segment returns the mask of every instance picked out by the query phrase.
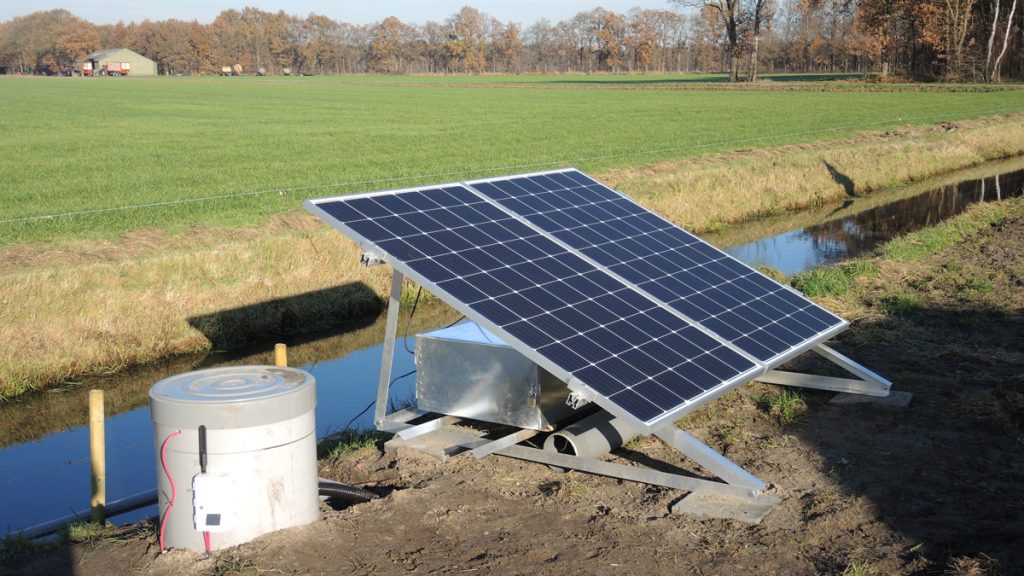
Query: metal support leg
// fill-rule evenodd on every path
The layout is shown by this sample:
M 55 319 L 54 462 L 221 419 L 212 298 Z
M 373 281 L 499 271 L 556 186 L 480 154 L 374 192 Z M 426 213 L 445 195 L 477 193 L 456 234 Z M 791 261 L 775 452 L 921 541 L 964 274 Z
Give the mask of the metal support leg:
M 822 376 L 777 370 L 771 370 L 756 378 L 759 381 L 774 384 L 880 397 L 888 397 L 892 385 L 890 381 L 857 363 L 824 344 L 820 344 L 811 350 L 857 377 L 857 379 Z
M 693 436 L 678 428 L 674 424 L 655 431 L 655 435 L 686 456 L 730 485 L 747 488 L 756 491 L 766 489 L 766 484 L 733 462 L 709 447 Z
M 401 410 L 387 415 L 382 423 L 377 425 L 377 429 L 383 432 L 394 433 L 413 427 L 408 422 L 416 418 L 427 414 L 427 412 L 414 407 Z
M 386 327 L 381 364 L 380 377 L 376 402 L 374 423 L 378 428 L 383 424 L 387 414 L 390 386 L 398 324 L 404 275 L 396 270 L 393 270 L 392 275 L 391 290 L 387 314 Z

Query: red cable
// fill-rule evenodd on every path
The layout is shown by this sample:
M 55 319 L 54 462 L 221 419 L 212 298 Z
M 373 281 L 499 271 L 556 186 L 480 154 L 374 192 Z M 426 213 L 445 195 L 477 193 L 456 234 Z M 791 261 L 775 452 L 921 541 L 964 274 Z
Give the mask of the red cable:
M 210 531 L 204 531 L 203 533 L 205 548 L 208 557 L 211 553 L 211 546 Z
M 171 438 L 181 435 L 181 431 L 177 430 L 169 435 L 162 443 L 160 454 L 162 466 L 171 488 L 171 498 L 165 511 L 161 522 L 159 536 L 159 544 L 161 553 L 166 551 L 164 544 L 164 536 L 167 519 L 176 499 L 176 491 L 174 482 L 167 465 L 166 458 L 166 452 L 167 446 Z

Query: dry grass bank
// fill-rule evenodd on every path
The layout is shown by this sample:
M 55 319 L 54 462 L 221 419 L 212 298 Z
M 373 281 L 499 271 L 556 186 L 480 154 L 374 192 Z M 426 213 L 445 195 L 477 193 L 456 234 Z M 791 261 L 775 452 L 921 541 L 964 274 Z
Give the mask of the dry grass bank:
M 300 331 L 314 331 L 378 309 L 389 278 L 385 269 L 358 267 L 358 248 L 304 215 L 280 218 L 261 231 L 199 230 L 182 237 L 167 237 L 158 231 L 138 232 L 120 242 L 74 245 L 51 249 L 21 246 L 5 251 L 0 276 L 0 338 L 9 343 L 0 349 L 0 395 L 9 397 L 47 384 L 114 370 L 175 354 L 233 347 Z
M 0 248 L 0 340 L 0 399 L 51 384 L 146 362 L 171 355 L 229 347 L 300 331 L 316 330 L 378 308 L 388 280 L 388 269 L 359 267 L 357 247 L 307 214 L 294 212 L 255 229 L 196 228 L 178 237 L 147 229 L 130 233 L 115 241 L 19 245 Z M 729 154 L 714 155 L 603 174 L 601 178 L 682 225 L 702 231 L 780 211 L 804 207 L 977 164 L 992 159 L 1024 154 L 1024 113 L 923 128 L 867 134 L 852 139 Z M 849 193 L 836 173 L 852 181 Z
M 902 185 L 942 173 L 975 166 L 987 161 L 1024 154 L 1024 113 L 865 134 L 854 138 L 724 154 L 716 154 L 609 172 L 603 176 L 606 182 L 633 196 L 652 209 L 686 227 L 703 232 L 757 217 L 805 207 L 894 186 Z

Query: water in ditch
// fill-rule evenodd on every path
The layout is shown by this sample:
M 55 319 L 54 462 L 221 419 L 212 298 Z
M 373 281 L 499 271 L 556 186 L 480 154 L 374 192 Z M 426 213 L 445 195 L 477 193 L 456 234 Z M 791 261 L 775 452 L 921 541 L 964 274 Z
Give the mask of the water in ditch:
M 1021 195 L 1024 188 L 1024 161 L 1018 159 L 987 166 L 947 177 L 939 183 L 930 181 L 897 190 L 880 192 L 862 198 L 852 197 L 843 202 L 746 225 L 735 231 L 727 231 L 709 236 L 708 240 L 723 248 L 729 254 L 749 264 L 771 266 L 787 276 L 872 252 L 880 245 L 900 235 L 933 225 L 961 213 L 974 203 L 997 201 Z
M 154 488 L 156 473 L 147 391 L 156 381 L 171 375 L 200 368 L 233 364 L 272 364 L 272 353 L 267 349 L 242 354 L 172 359 L 108 378 L 98 379 L 8 403 L 0 411 L 0 534 L 20 530 L 85 508 L 89 501 L 89 441 L 86 423 L 87 389 L 99 387 L 107 389 L 107 490 L 108 502 Z M 1021 195 L 1024 184 L 1024 158 L 989 165 L 903 189 L 888 191 L 765 220 L 710 235 L 709 240 L 749 264 L 772 266 L 788 275 L 866 253 L 897 235 L 934 224 L 959 213 L 975 202 L 989 202 Z M 376 318 L 333 335 L 291 346 L 290 362 L 311 372 L 318 383 L 317 434 L 322 437 L 350 422 L 352 427 L 365 428 L 372 425 L 372 409 L 359 415 L 374 398 L 382 350 L 383 318 Z M 421 305 L 408 334 L 445 325 L 459 316 L 442 304 Z M 412 338 L 399 339 L 394 375 L 403 374 L 413 369 Z M 392 391 L 392 400 L 400 404 L 414 397 L 413 376 L 398 381 Z M 155 506 L 113 519 L 120 524 L 155 514 Z

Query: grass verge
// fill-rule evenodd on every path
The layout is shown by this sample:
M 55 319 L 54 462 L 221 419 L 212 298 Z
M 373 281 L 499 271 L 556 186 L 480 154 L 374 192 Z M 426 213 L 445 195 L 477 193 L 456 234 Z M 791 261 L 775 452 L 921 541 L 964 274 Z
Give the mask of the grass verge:
M 182 235 L 154 229 L 136 229 L 115 240 L 63 242 L 57 245 L 23 244 L 0 247 L 0 338 L 8 344 L 0 349 L 0 399 L 11 398 L 28 391 L 177 354 L 225 349 L 302 332 L 313 332 L 379 309 L 388 284 L 388 270 L 358 266 L 359 248 L 309 215 L 291 212 L 257 228 L 219 228 L 194 226 Z M 1001 157 L 1024 153 L 1024 114 L 864 135 L 852 139 L 706 157 L 606 173 L 601 178 L 633 194 L 641 202 L 681 224 L 700 231 L 778 211 L 819 204 L 848 193 L 826 166 L 838 167 L 853 180 L 856 194 Z M 800 280 L 813 295 L 841 294 L 858 271 L 849 270 L 835 276 Z M 906 250 L 930 250 L 945 240 L 913 240 Z

